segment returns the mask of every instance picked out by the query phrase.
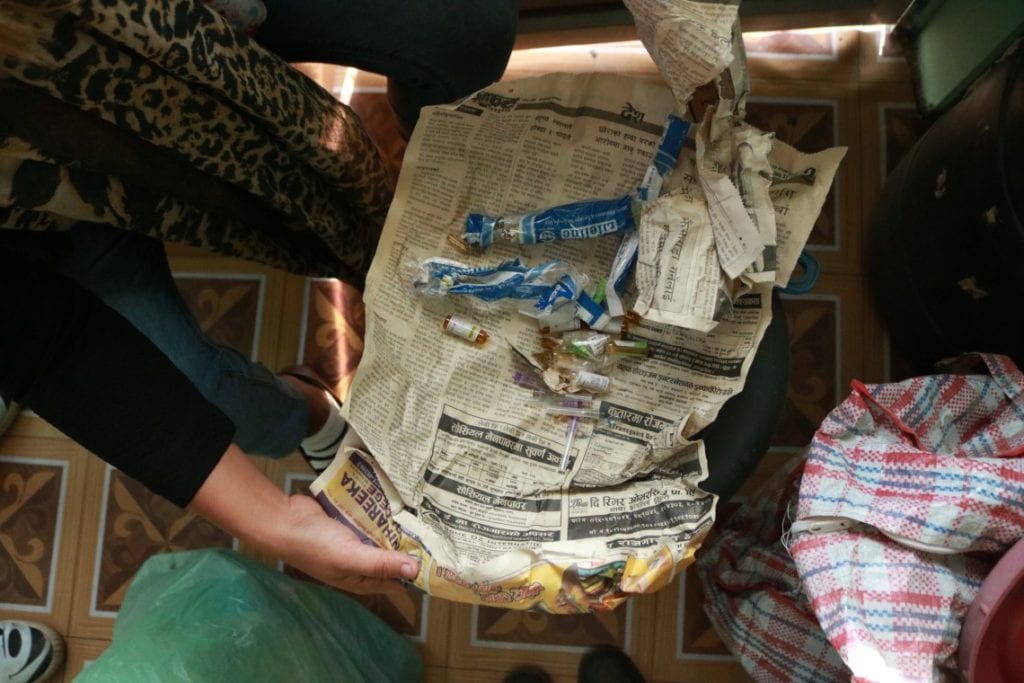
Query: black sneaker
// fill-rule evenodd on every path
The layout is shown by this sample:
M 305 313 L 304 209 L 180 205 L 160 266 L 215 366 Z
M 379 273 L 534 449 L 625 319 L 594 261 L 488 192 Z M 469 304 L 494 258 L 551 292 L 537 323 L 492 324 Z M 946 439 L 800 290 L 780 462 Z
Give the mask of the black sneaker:
M 63 665 L 65 648 L 62 638 L 51 628 L 40 623 L 23 621 L 0 621 L 0 679 L 6 683 L 37 683 L 46 680 Z
M 630 658 L 619 649 L 609 645 L 603 645 L 588 651 L 581 660 L 578 671 L 578 683 L 645 683 L 645 679 Z
M 541 668 L 533 665 L 526 665 L 518 668 L 507 674 L 501 683 L 553 683 L 553 680 L 547 672 Z

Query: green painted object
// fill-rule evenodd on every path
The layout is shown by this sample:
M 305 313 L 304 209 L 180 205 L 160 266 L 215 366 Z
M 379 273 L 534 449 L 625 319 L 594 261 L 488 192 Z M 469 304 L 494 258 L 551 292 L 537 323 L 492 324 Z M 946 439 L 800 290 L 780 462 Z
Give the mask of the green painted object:
M 1019 37 L 1024 34 L 1024 0 L 933 0 L 926 2 L 919 0 L 910 6 L 896 28 L 902 41 L 911 46 L 910 62 L 913 67 L 919 108 L 926 114 L 936 114 L 946 109 L 963 95 L 965 89 Z
M 111 646 L 75 679 L 81 683 L 208 683 L 249 683 L 255 681 L 343 681 L 347 683 L 399 683 L 422 680 L 422 662 L 414 644 L 390 629 L 382 620 L 350 598 L 328 588 L 290 578 L 237 553 L 213 549 L 155 555 L 145 562 L 133 581 L 118 615 Z

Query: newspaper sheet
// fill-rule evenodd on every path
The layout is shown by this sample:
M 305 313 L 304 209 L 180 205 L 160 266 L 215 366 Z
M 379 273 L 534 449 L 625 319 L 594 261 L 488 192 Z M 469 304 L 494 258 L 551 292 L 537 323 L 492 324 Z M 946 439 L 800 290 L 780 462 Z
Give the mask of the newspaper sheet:
M 681 110 L 690 99 L 696 89 L 718 76 L 733 59 L 733 31 L 737 24 L 738 2 L 733 4 L 684 0 L 624 0 L 624 4 L 634 17 L 639 37 L 656 63 L 659 72 L 672 89 Z
M 424 564 L 416 584 L 434 594 L 456 600 L 564 612 L 611 609 L 629 594 L 660 588 L 689 563 L 714 519 L 715 496 L 697 488 L 709 470 L 702 444 L 687 439 L 714 419 L 723 403 L 740 390 L 770 316 L 770 284 L 757 285 L 735 301 L 720 323 L 706 334 L 646 319 L 631 332 L 649 343 L 653 355 L 620 360 L 599 406 L 603 419 L 584 424 L 574 441 L 568 473 L 557 470 L 566 439 L 566 425 L 528 403 L 532 393 L 510 381 L 518 362 L 509 344 L 528 352 L 539 349 L 536 322 L 507 307 L 477 304 L 454 297 L 432 299 L 413 296 L 406 271 L 416 260 L 440 255 L 482 265 L 519 255 L 531 264 L 557 257 L 594 276 L 607 273 L 620 241 L 612 237 L 521 246 L 502 242 L 472 259 L 455 252 L 446 238 L 460 232 L 468 211 L 505 215 L 582 199 L 619 196 L 631 192 L 641 180 L 675 100 L 664 86 L 607 74 L 553 74 L 523 81 L 495 84 L 460 105 L 425 109 L 408 148 L 396 194 L 368 280 L 366 349 L 347 404 L 349 420 L 374 458 L 349 450 L 312 487 L 321 501 L 350 514 L 339 515 L 371 541 L 417 554 Z M 441 320 L 453 312 L 492 332 L 492 341 L 481 349 L 442 333 Z
M 709 467 L 702 443 L 690 438 L 714 419 L 725 401 L 740 391 L 770 317 L 771 285 L 788 281 L 844 150 L 804 156 L 741 122 L 747 87 L 734 5 L 676 0 L 626 0 L 644 42 L 670 87 L 607 74 L 558 74 L 490 86 L 461 104 L 425 109 L 408 147 L 395 197 L 367 283 L 366 350 L 346 405 L 351 423 L 365 441 L 364 448 L 346 448 L 311 488 L 325 508 L 371 543 L 404 550 L 422 559 L 417 586 L 451 600 L 566 613 L 614 608 L 632 593 L 656 591 L 688 565 L 714 520 L 715 496 L 699 489 Z M 644 205 L 637 235 L 639 253 L 634 284 L 622 300 L 645 317 L 630 333 L 648 343 L 652 354 L 618 361 L 599 405 L 600 419 L 584 421 L 571 444 L 568 472 L 558 468 L 567 444 L 566 422 L 548 416 L 530 400 L 533 393 L 510 381 L 522 358 L 540 347 L 536 324 L 510 306 L 486 305 L 455 297 L 415 297 L 408 276 L 420 260 L 439 256 L 487 266 L 517 256 L 532 264 L 559 258 L 594 280 L 607 274 L 622 240 L 616 236 L 524 246 L 501 242 L 471 259 L 453 249 L 449 237 L 460 234 L 468 212 L 505 216 L 576 201 L 633 194 L 652 159 L 668 114 L 681 111 L 696 87 L 717 76 L 734 58 L 717 113 L 710 110 L 665 185 L 666 196 Z M 492 340 L 481 348 L 442 333 L 441 322 L 453 313 L 489 331 Z
M 649 320 L 710 332 L 720 325 L 737 294 L 748 290 L 761 291 L 760 284 L 786 285 L 822 207 L 846 148 L 833 148 L 806 155 L 746 124 L 730 126 L 731 146 L 736 152 L 732 173 L 741 189 L 739 211 L 747 210 L 770 243 L 762 243 L 759 256 L 742 271 L 734 282 L 725 271 L 721 234 L 734 229 L 739 223 L 739 216 L 716 232 L 714 225 L 716 218 L 700 176 L 708 170 L 700 167 L 699 154 L 684 154 L 667 186 L 666 195 L 644 208 L 638 230 L 640 242 L 635 280 L 638 295 L 633 309 Z M 722 187 L 735 187 L 724 173 L 713 174 Z M 706 119 L 697 134 L 706 134 Z
M 774 134 L 759 130 L 743 121 L 750 84 L 738 21 L 727 27 L 725 21 L 736 16 L 727 6 L 679 0 L 626 0 L 646 45 L 681 103 L 689 99 L 696 82 L 688 75 L 702 69 L 701 60 L 672 41 L 655 40 L 653 26 L 671 25 L 701 45 L 717 45 L 715 67 L 727 67 L 718 80 L 718 105 L 708 108 L 696 131 L 694 155 L 684 155 L 666 186 L 667 195 L 645 208 L 639 227 L 636 312 L 651 320 L 708 332 L 717 327 L 734 299 L 759 284 L 772 283 L 785 287 L 846 151 L 842 147 L 806 156 L 774 140 Z M 732 31 L 731 42 L 721 39 L 727 29 Z M 711 54 L 706 48 L 697 54 Z M 692 20 L 702 15 L 704 22 Z

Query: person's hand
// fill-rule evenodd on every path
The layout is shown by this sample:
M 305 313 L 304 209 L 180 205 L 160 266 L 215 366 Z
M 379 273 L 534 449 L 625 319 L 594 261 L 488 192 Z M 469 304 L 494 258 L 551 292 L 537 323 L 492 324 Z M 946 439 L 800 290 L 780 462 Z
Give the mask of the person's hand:
M 288 496 L 255 467 L 243 451 L 232 443 L 190 502 L 190 507 L 229 533 L 323 582 L 356 593 L 384 592 L 399 589 L 398 577 L 414 578 L 418 571 L 417 560 L 397 551 L 380 549 L 362 544 L 356 535 L 342 523 L 328 516 L 314 499 L 301 495 Z
M 339 521 L 328 516 L 323 509 L 313 498 L 303 495 L 291 495 L 288 500 L 288 515 L 280 526 L 285 537 L 280 540 L 278 548 L 268 549 L 290 565 L 327 584 L 360 594 L 386 592 L 403 589 L 396 578 L 414 579 L 419 571 L 416 559 L 397 551 L 389 551 L 363 544 L 353 531 Z

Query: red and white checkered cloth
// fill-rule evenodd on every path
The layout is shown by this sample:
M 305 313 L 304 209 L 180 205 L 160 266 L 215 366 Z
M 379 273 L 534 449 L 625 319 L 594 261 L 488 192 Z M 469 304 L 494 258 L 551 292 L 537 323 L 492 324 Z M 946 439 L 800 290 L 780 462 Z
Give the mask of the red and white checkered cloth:
M 722 639 L 755 681 L 766 683 L 825 683 L 850 680 L 850 673 L 821 629 L 802 590 L 795 566 L 784 544 L 782 532 L 787 509 L 796 496 L 803 460 L 795 459 L 770 479 L 758 494 L 732 515 L 722 529 L 716 527 L 710 540 L 697 555 L 696 567 L 704 588 L 706 613 Z
M 858 681 L 928 681 L 945 678 L 954 668 L 962 619 L 997 556 L 1024 535 L 1024 431 L 1024 376 L 1006 356 L 981 356 L 991 375 L 939 375 L 916 378 L 896 384 L 867 386 L 855 381 L 853 394 L 826 418 L 812 441 L 802 479 L 790 550 L 804 589 L 822 627 Z

